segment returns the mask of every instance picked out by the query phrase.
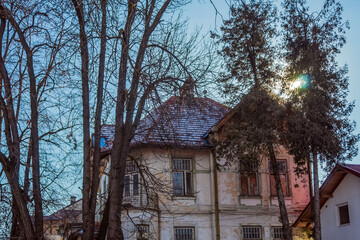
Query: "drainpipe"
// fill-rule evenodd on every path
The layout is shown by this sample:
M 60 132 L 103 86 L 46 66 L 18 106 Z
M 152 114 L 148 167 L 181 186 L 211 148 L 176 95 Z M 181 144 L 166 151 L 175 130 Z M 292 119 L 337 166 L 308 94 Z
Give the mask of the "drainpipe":
M 219 211 L 219 207 L 218 190 L 218 186 L 217 169 L 217 165 L 215 149 L 212 149 L 213 167 L 214 185 L 214 190 L 215 208 L 215 218 L 216 236 L 216 240 L 220 240 L 220 228 Z
M 161 211 L 159 207 L 160 206 L 159 203 L 159 197 L 156 193 L 157 199 L 157 207 L 156 207 L 158 211 L 158 240 L 161 240 Z

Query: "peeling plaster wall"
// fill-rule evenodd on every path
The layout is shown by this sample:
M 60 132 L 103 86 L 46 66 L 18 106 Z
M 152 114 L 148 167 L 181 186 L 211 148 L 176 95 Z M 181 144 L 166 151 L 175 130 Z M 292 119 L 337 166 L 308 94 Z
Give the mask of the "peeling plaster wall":
M 151 171 L 161 181 L 164 188 L 168 190 L 169 194 L 160 194 L 159 198 L 161 214 L 161 239 L 166 240 L 174 239 L 174 227 L 195 227 L 195 239 L 215 239 L 214 185 L 212 167 L 212 152 L 207 149 L 168 149 L 144 148 L 131 153 L 140 157 L 143 163 L 150 167 Z M 254 225 L 261 226 L 263 239 L 271 239 L 271 228 L 275 226 L 281 226 L 276 198 L 270 196 L 270 190 L 268 162 L 264 157 L 259 172 L 260 197 L 240 197 L 240 178 L 236 168 L 229 168 L 218 171 L 218 180 L 221 239 L 227 240 L 242 239 L 242 226 Z M 305 179 L 297 179 L 292 172 L 294 166 L 293 159 L 282 148 L 277 158 L 287 160 L 290 196 L 286 199 L 291 223 L 295 219 L 308 202 L 309 194 Z M 184 157 L 193 159 L 193 173 L 194 197 L 173 197 L 169 188 L 172 184 L 172 157 Z M 158 212 L 154 211 L 143 212 L 136 210 L 130 210 L 127 215 L 123 214 L 123 220 L 127 220 L 123 227 L 128 239 L 136 239 L 136 229 L 134 224 L 149 224 L 152 239 L 158 239 Z M 102 183 L 99 192 L 104 192 Z M 103 175 L 101 182 L 108 177 Z M 129 216 L 136 221 L 129 221 Z

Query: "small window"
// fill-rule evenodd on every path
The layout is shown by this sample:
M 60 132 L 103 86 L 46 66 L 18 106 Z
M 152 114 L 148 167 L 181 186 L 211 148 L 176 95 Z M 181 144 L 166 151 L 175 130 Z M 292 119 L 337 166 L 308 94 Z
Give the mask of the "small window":
M 345 225 L 350 223 L 349 212 L 348 204 L 346 204 L 344 205 L 338 206 L 339 217 L 339 221 L 340 225 Z
M 262 230 L 261 226 L 243 226 L 242 229 L 243 240 L 249 240 L 262 239 Z
M 177 196 L 191 196 L 193 195 L 192 180 L 192 163 L 191 159 L 183 159 L 175 158 L 177 159 L 173 159 L 173 181 L 174 195 Z
M 283 234 L 283 228 L 281 227 L 274 227 L 272 228 L 273 238 L 275 240 L 282 240 L 284 239 Z
M 148 240 L 149 238 L 149 225 L 148 225 L 141 224 L 136 226 L 137 228 L 137 240 Z
M 176 227 L 175 230 L 175 240 L 193 240 L 195 239 L 194 232 L 194 228 L 190 227 Z

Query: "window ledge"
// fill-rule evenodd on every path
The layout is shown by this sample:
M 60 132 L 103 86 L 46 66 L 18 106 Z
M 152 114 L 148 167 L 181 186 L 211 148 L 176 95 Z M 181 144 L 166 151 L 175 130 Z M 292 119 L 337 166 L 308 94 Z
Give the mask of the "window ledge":
M 178 200 L 196 200 L 196 196 L 172 196 L 173 199 Z
M 263 197 L 260 195 L 239 195 L 240 198 L 245 199 L 260 199 Z
M 284 199 L 287 200 L 291 200 L 294 198 L 291 196 L 284 196 Z M 271 199 L 278 199 L 278 197 L 276 196 L 270 196 Z
M 338 227 L 343 227 L 350 226 L 350 223 L 348 223 L 344 224 L 338 225 Z

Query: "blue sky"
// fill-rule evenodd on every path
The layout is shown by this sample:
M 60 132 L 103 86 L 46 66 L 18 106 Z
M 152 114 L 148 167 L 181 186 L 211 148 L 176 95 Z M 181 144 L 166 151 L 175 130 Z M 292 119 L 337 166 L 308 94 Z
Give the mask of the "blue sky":
M 348 101 L 355 101 L 355 107 L 351 117 L 351 119 L 357 122 L 356 134 L 360 132 L 360 56 L 360 0 L 344 0 L 339 2 L 341 2 L 343 6 L 343 19 L 350 21 L 350 29 L 348 30 L 346 35 L 347 43 L 342 50 L 341 54 L 338 57 L 338 61 L 340 65 L 347 64 L 349 69 L 348 78 L 349 76 L 349 90 Z M 184 9 L 184 16 L 189 18 L 189 28 L 201 27 L 204 33 L 217 27 L 221 26 L 222 20 L 221 16 L 216 14 L 215 8 L 211 5 L 210 0 L 193 0 L 193 2 Z M 217 9 L 226 20 L 228 17 L 228 7 L 224 0 L 212 0 Z M 316 0 L 307 1 L 313 11 L 319 10 L 322 4 L 322 1 Z M 360 155 L 359 155 L 353 159 L 352 163 L 360 164 Z M 278 3 L 281 1 L 273 1 Z M 359 149 L 360 147 L 360 143 L 358 143 Z

